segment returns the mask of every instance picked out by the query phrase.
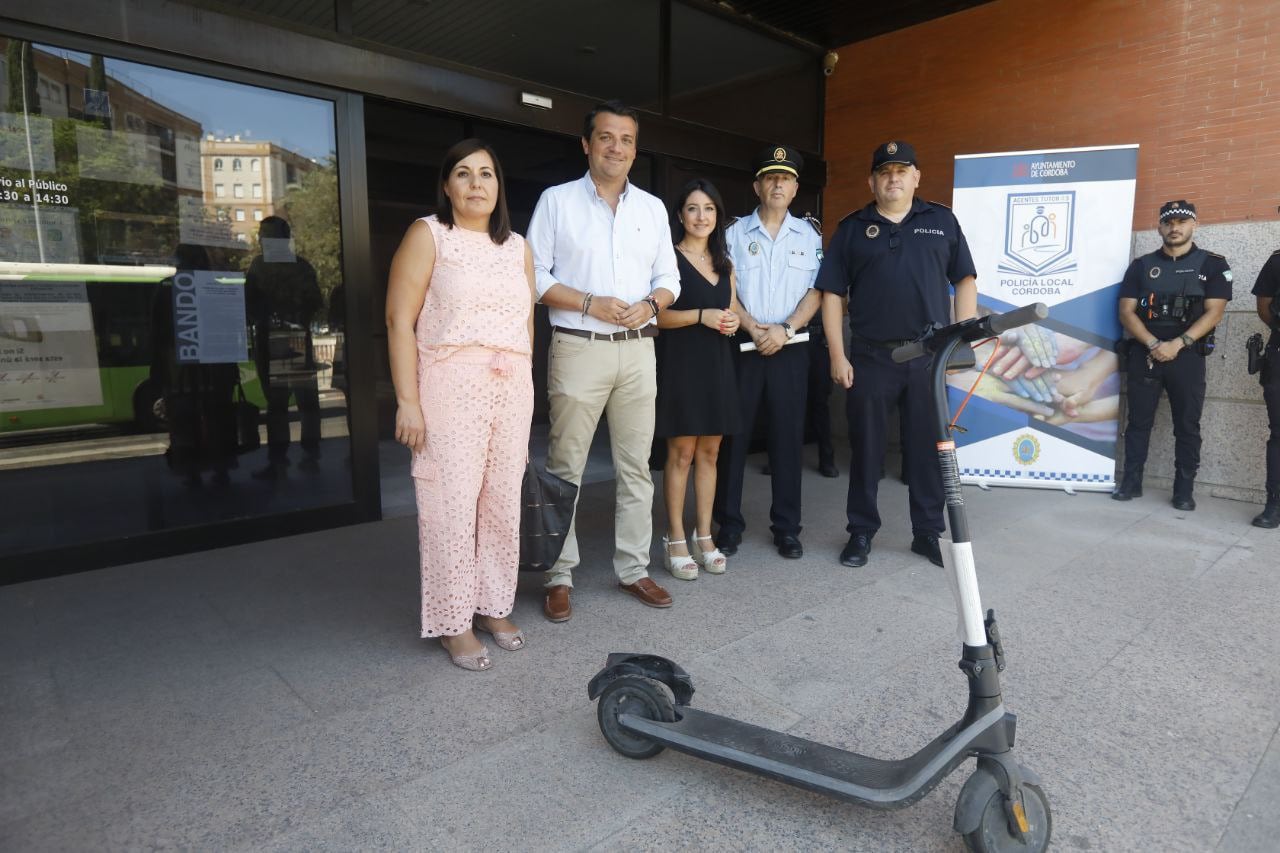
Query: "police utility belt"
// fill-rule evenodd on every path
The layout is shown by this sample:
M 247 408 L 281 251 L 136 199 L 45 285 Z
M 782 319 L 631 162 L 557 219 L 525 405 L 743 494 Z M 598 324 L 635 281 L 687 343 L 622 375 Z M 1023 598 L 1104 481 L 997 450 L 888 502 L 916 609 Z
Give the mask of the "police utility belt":
M 1175 294 L 1150 292 L 1139 298 L 1138 314 L 1145 324 L 1154 324 L 1147 327 L 1158 338 L 1172 330 L 1182 334 L 1204 314 L 1204 296 L 1180 293 Z M 1190 349 L 1200 356 L 1209 356 L 1216 348 L 1215 328 L 1193 343 Z M 1130 341 L 1131 345 L 1138 342 Z

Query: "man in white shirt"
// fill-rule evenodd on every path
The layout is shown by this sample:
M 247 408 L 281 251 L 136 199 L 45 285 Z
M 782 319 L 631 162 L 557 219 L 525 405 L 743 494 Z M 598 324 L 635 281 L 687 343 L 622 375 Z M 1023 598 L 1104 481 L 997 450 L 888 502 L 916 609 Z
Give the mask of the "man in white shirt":
M 584 178 L 547 189 L 540 198 L 528 230 L 539 298 L 548 308 L 553 331 L 549 364 L 550 437 L 547 470 L 579 484 L 601 413 L 607 417 L 617 480 L 615 569 L 621 588 L 650 607 L 671 607 L 670 595 L 648 577 L 652 529 L 653 486 L 648 465 L 655 420 L 656 374 L 653 338 L 657 335 L 656 315 L 679 295 L 679 281 L 668 215 L 661 200 L 627 182 L 637 152 L 638 120 L 635 112 L 615 100 L 598 105 L 586 117 L 582 140 L 589 168 Z M 571 525 L 560 558 L 547 574 L 544 612 L 549 620 L 562 623 L 571 617 L 572 569 L 580 562 L 575 527 Z

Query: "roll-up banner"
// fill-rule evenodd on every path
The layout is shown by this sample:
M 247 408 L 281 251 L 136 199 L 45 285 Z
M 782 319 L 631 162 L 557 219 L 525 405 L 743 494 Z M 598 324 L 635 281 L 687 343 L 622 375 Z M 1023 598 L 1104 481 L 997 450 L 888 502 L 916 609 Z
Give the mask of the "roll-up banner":
M 959 422 L 966 432 L 956 434 L 963 482 L 1103 491 L 1113 489 L 1119 421 L 1119 360 L 1114 348 L 1121 334 L 1117 316 L 1119 286 L 1130 259 L 1138 145 L 964 155 L 956 156 L 953 204 L 976 261 L 979 313 L 1001 312 L 1039 301 L 1050 307 L 1048 320 L 1008 333 L 976 350 L 977 368 L 950 376 L 953 411 L 976 381 L 976 389 Z

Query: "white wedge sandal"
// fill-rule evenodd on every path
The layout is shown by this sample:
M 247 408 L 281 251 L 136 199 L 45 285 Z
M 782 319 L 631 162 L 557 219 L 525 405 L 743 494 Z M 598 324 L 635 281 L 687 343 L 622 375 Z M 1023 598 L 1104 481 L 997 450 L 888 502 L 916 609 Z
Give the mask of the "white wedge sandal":
M 693 547 L 691 549 L 695 563 L 710 574 L 724 574 L 727 568 L 727 558 L 719 549 L 714 546 L 714 541 L 712 536 L 692 536 Z M 701 546 L 701 542 L 707 542 L 713 546 L 710 550 L 704 550 Z
M 662 536 L 666 568 L 674 578 L 685 580 L 696 580 L 698 573 L 698 565 L 692 557 L 685 555 L 672 555 L 669 548 L 674 544 L 685 544 L 678 540 L 673 543 L 668 536 Z

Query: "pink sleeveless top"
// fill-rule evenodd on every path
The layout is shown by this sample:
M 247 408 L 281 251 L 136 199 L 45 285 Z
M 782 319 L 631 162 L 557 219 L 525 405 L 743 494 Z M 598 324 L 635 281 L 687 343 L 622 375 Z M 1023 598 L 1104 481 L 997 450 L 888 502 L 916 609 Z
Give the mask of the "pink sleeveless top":
M 505 355 L 530 357 L 531 351 L 527 322 L 532 306 L 532 297 L 525 269 L 525 240 L 514 232 L 503 245 L 496 245 L 487 233 L 445 226 L 434 215 L 421 219 L 430 227 L 435 244 L 435 263 L 423 305 L 415 327 L 420 370 L 464 350 L 475 352 L 482 349 L 496 353 L 494 367 L 504 373 L 511 369 Z

